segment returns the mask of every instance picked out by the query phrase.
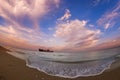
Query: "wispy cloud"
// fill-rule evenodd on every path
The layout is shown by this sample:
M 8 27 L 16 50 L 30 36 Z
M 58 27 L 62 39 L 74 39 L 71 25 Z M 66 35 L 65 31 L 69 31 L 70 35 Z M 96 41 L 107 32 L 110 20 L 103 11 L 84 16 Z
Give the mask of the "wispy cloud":
M 110 2 L 110 0 L 92 0 L 92 6 L 95 7 L 101 4 L 105 4 Z
M 93 0 L 93 6 L 97 6 L 101 1 L 102 0 Z
M 19 42 L 13 45 L 17 46 L 15 45 L 21 45 L 18 43 L 22 43 L 20 42 L 21 40 L 23 44 L 24 43 L 28 42 L 27 43 L 39 45 L 39 43 L 42 47 L 42 45 L 46 46 L 45 40 L 45 36 L 47 36 L 41 31 L 40 27 L 42 26 L 39 26 L 38 19 L 40 20 L 45 14 L 49 12 L 52 8 L 51 6 L 53 5 L 57 7 L 58 7 L 59 3 L 59 0 L 33 0 L 35 1 L 31 0 L 13 0 L 15 1 L 9 0 L 0 0 L 0 15 L 5 21 L 5 25 L 0 25 L 0 35 L 1 33 L 0 39 L 4 41 L 0 41 L 1 43 L 8 39 L 9 40 L 10 38 L 10 41 L 6 41 L 6 45 L 7 43 L 8 45 L 15 42 Z M 27 26 L 23 24 L 24 23 L 22 22 L 26 20 L 30 20 L 30 22 L 28 21 L 30 23 L 34 25 L 31 27 Z M 9 39 L 8 37 L 9 35 Z
M 60 18 L 57 20 L 66 20 L 70 18 L 71 16 L 70 11 L 71 10 L 67 9 L 65 10 L 65 14 Z
M 98 21 L 97 20 L 98 25 L 102 26 L 106 29 L 108 29 L 108 28 L 113 26 L 120 21 L 119 17 L 120 19 L 120 2 L 118 2 L 118 3 L 113 9 L 108 11 L 103 15 L 102 16 Z
M 13 47 L 24 49 L 37 50 L 39 48 L 49 48 L 45 46 L 44 46 L 31 43 L 30 43 L 27 41 L 23 39 L 16 36 L 11 35 L 7 36 L 9 35 L 2 33 L 0 33 L 0 43 L 1 41 L 0 45 L 8 46 Z
M 113 48 L 120 47 L 120 38 L 119 37 L 117 38 L 113 38 L 115 39 L 108 40 L 102 43 L 97 45 L 90 49 L 93 50 L 93 49 L 96 50 L 109 49 Z
M 40 22 L 46 14 L 50 14 L 48 13 L 53 10 L 54 7 L 57 8 L 59 7 L 60 1 L 61 0 L 13 0 L 15 1 L 9 0 L 0 0 L 0 16 L 3 20 L 4 18 L 4 26 L 3 24 L 1 25 L 0 23 L 0 44 L 2 44 L 17 47 L 22 48 L 26 48 L 32 49 L 41 47 L 42 48 L 46 48 L 48 47 L 57 50 L 70 51 L 77 51 L 84 50 L 88 48 L 94 48 L 99 43 L 100 39 L 101 31 L 97 29 L 95 29 L 95 25 L 90 23 L 89 24 L 87 20 L 78 19 L 70 20 L 70 18 L 72 15 L 69 9 L 66 9 L 64 14 L 63 15 L 63 16 L 58 19 L 56 19 L 57 23 L 51 26 L 51 25 L 45 28 L 43 25 L 42 28 L 47 29 L 49 30 L 51 34 L 48 34 L 42 31 L 41 27 Z M 112 10 L 108 11 L 103 15 L 101 17 L 97 22 L 100 26 L 104 26 L 105 29 L 107 29 L 111 26 L 112 27 L 116 22 L 120 21 L 120 1 Z M 100 4 L 100 0 L 96 0 L 96 4 Z M 59 14 L 54 14 L 56 18 Z

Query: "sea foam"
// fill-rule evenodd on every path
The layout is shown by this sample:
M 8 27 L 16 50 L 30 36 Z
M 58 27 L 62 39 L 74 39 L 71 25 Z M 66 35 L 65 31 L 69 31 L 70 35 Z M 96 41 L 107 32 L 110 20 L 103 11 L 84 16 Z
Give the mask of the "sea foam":
M 11 52 L 7 52 L 10 54 L 14 56 L 15 57 L 22 59 L 26 61 L 26 65 L 31 68 L 34 68 L 45 73 L 49 75 L 62 77 L 67 78 L 85 77 L 89 76 L 93 76 L 98 75 L 102 73 L 107 69 L 109 69 L 111 65 L 115 60 L 115 56 L 107 58 L 95 60 L 86 61 L 74 62 L 67 62 L 61 61 L 63 62 L 55 61 L 56 60 L 60 60 L 57 58 L 55 59 L 56 56 L 55 53 L 53 56 L 52 53 L 50 53 L 51 55 L 50 55 L 46 53 L 39 53 L 38 55 L 38 52 L 30 51 L 22 51 L 24 50 L 20 51 L 18 49 L 16 53 L 16 51 Z M 67 57 L 63 57 L 65 56 L 69 56 L 65 54 L 66 55 L 62 56 L 64 55 L 57 56 L 58 57 L 66 58 Z M 49 58 L 50 56 L 50 60 Z M 52 59 L 53 57 L 54 59 Z
M 30 55 L 31 54 L 27 55 L 27 61 L 26 59 L 27 65 L 28 67 L 35 68 L 40 71 L 42 71 L 48 74 L 53 76 L 57 76 L 67 78 L 72 78 L 81 77 L 85 76 L 83 77 L 98 75 L 100 74 L 107 69 L 109 69 L 111 64 L 115 61 L 113 58 L 111 58 L 100 60 L 92 61 L 80 62 L 72 63 L 66 62 L 68 63 L 64 62 L 66 63 L 62 62 L 58 62 L 50 61 L 43 60 L 38 56 L 32 54 Z

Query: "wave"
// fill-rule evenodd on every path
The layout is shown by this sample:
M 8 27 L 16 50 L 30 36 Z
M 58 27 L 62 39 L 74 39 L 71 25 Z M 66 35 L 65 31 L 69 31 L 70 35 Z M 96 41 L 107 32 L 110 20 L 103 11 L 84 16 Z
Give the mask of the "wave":
M 32 55 L 32 56 L 33 57 L 29 56 L 26 61 L 28 67 L 35 68 L 40 71 L 47 73 L 49 75 L 62 77 L 67 78 L 71 78 L 82 77 L 93 76 L 98 75 L 105 71 L 105 70 L 110 68 L 111 64 L 116 60 L 112 58 L 100 60 L 95 61 L 79 62 L 70 63 L 70 62 L 65 63 L 63 62 L 58 62 L 48 61 L 42 60 L 37 56 L 33 55 L 35 56 Z
M 68 58 L 64 56 L 69 56 L 65 54 L 66 55 L 62 55 L 56 56 L 55 54 L 51 55 L 53 54 L 50 55 L 46 53 L 40 53 L 32 51 L 20 51 L 14 52 L 14 51 L 12 52 L 7 52 L 10 54 L 18 58 L 22 59 L 26 61 L 26 65 L 31 68 L 34 68 L 45 73 L 49 75 L 62 77 L 67 78 L 85 77 L 89 76 L 93 76 L 101 74 L 107 69 L 109 69 L 112 63 L 116 61 L 115 55 L 110 57 L 104 58 L 105 59 L 101 58 L 103 59 L 93 60 L 83 61 L 80 59 L 82 61 L 78 62 L 64 62 L 64 59 L 61 63 L 59 60 L 59 57 L 65 58 L 70 60 L 70 57 Z M 71 60 L 73 60 L 72 58 Z

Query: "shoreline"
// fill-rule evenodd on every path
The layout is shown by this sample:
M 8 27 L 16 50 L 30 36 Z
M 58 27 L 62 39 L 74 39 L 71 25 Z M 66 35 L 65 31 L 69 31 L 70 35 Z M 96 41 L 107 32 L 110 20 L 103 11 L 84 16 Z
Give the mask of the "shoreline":
M 25 57 L 26 56 L 21 56 L 25 54 L 20 53 L 22 54 L 20 54 L 18 53 L 13 51 L 12 52 L 8 52 L 7 50 L 7 53 L 19 59 L 23 60 L 27 63 L 26 64 L 27 67 L 35 69 L 48 75 L 53 76 L 65 78 L 74 79 L 80 77 L 88 77 L 100 75 L 105 72 L 108 71 L 109 71 L 113 68 L 115 67 L 112 67 L 111 69 L 111 65 L 117 61 L 115 60 L 114 60 L 108 65 L 109 66 L 105 68 L 100 72 L 95 74 L 85 75 L 78 75 L 73 77 L 71 76 L 72 77 L 68 76 L 63 76 L 59 74 L 57 75 L 50 74 L 43 70 L 38 68 L 38 67 L 33 66 L 29 65 L 29 63 Z M 18 56 L 17 57 L 18 54 L 20 55 Z M 14 54 L 15 55 L 13 55 L 13 54 Z
M 108 63 L 107 62 L 107 66 L 103 68 L 100 72 L 91 74 L 87 74 L 85 75 L 80 73 L 79 75 L 73 76 L 66 76 L 59 74 L 52 74 L 48 73 L 43 69 L 38 68 L 40 67 L 33 66 L 29 64 L 29 60 L 27 61 L 26 59 L 26 65 L 31 68 L 37 69 L 38 71 L 43 72 L 48 75 L 53 76 L 55 76 L 65 78 L 74 79 L 80 77 L 88 77 L 100 75 L 106 71 L 107 70 L 111 69 L 111 65 L 117 60 L 113 60 Z M 52 63 L 51 64 L 52 66 Z M 54 63 L 53 64 L 54 66 Z M 79 63 L 78 62 L 78 64 L 79 64 Z M 106 64 L 105 63 L 105 65 L 106 65 Z
M 43 70 L 40 69 L 36 67 L 31 66 L 26 63 L 26 67 L 27 66 L 30 68 L 36 69 L 41 72 L 43 72 L 48 75 L 51 76 L 62 78 L 75 79 L 75 78 L 84 77 L 84 78 L 88 77 L 92 77 L 100 75 L 106 71 L 107 70 L 109 70 L 112 64 L 111 64 L 106 68 L 99 73 L 90 75 L 78 75 L 74 77 L 67 76 L 55 75 L 49 74 Z
M 23 60 L 21 60 L 12 56 L 8 54 L 7 55 L 5 48 L 3 51 L 0 47 L 0 64 L 1 62 L 0 67 L 0 79 L 3 80 L 71 80 L 71 79 L 67 78 L 64 78 L 53 76 L 48 75 L 35 69 L 27 67 L 25 61 Z M 84 77 L 78 77 L 73 79 L 72 80 L 119 80 L 120 78 L 119 73 L 120 75 L 120 69 L 119 65 L 117 65 L 119 63 L 120 65 L 120 60 L 117 60 L 119 61 L 113 63 L 111 66 L 111 69 L 114 65 L 115 63 L 117 66 L 118 67 L 116 67 L 112 70 L 109 71 L 109 70 L 106 71 L 101 74 L 96 76 Z

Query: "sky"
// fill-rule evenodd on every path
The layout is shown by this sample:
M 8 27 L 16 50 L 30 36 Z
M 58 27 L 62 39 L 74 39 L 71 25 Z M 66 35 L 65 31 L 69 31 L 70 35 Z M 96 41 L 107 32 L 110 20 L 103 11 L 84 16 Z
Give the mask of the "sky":
M 33 50 L 37 50 L 39 48 L 47 49 L 51 49 L 56 51 L 73 52 L 78 52 L 88 50 L 105 49 L 120 46 L 120 1 L 118 0 L 13 0 L 0 0 L 0 45 L 1 45 L 18 48 Z

